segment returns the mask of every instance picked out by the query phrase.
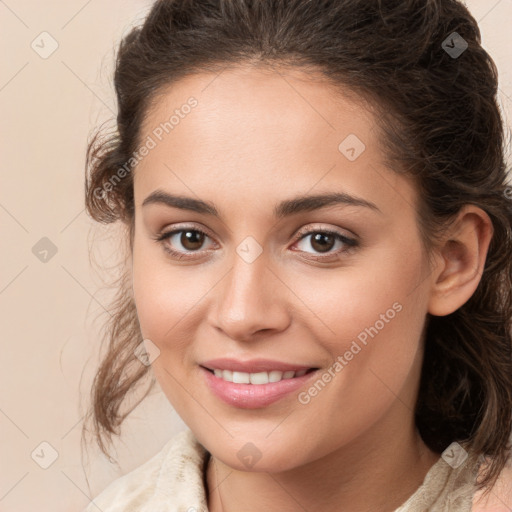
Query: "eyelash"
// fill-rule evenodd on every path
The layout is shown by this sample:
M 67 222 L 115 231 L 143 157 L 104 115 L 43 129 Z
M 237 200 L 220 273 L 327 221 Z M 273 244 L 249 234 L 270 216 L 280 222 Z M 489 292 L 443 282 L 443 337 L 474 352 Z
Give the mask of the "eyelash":
M 317 234 L 329 235 L 334 237 L 338 241 L 342 242 L 346 246 L 334 252 L 325 253 L 327 256 L 308 256 L 309 259 L 320 261 L 324 261 L 356 247 L 360 244 L 357 240 L 347 237 L 336 231 L 325 229 L 308 229 L 306 230 L 300 230 L 297 234 L 294 244 L 306 238 L 310 235 Z M 207 237 L 212 238 L 204 230 L 193 227 L 184 226 L 179 229 L 175 229 L 171 231 L 160 233 L 154 238 L 157 242 L 162 243 L 164 250 L 177 259 L 197 259 L 197 256 L 192 256 L 192 254 L 201 252 L 202 250 L 185 252 L 178 251 L 171 248 L 163 242 L 176 234 L 188 231 L 199 233 Z

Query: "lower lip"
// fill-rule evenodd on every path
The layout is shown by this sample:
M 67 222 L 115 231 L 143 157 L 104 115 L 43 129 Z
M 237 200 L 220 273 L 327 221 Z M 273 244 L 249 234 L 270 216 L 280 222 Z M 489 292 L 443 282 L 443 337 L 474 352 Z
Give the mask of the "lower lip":
M 265 407 L 298 390 L 318 372 L 318 370 L 311 371 L 303 376 L 288 379 L 284 379 L 278 382 L 258 385 L 250 384 L 241 384 L 226 381 L 216 376 L 211 372 L 203 367 L 200 368 L 211 391 L 219 398 L 226 403 L 244 409 L 253 409 Z

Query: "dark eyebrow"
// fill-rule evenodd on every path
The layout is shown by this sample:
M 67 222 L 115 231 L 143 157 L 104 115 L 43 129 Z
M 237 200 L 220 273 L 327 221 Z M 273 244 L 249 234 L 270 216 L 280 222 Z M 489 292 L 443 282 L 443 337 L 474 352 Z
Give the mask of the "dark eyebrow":
M 381 210 L 373 203 L 357 197 L 344 193 L 327 193 L 329 194 L 305 195 L 282 201 L 274 209 L 274 216 L 279 219 L 306 211 L 312 211 L 336 204 L 341 204 L 366 207 L 378 212 Z M 172 207 L 192 211 L 203 214 L 211 215 L 219 218 L 221 217 L 217 209 L 213 204 L 200 200 L 188 197 L 172 195 L 161 190 L 157 190 L 152 193 L 143 201 L 142 206 L 150 204 L 163 204 Z
M 310 211 L 337 204 L 366 207 L 376 211 L 380 212 L 379 208 L 373 203 L 365 200 L 361 198 L 355 197 L 345 193 L 327 193 L 329 194 L 308 195 L 300 196 L 287 200 L 283 201 L 277 205 L 274 210 L 274 217 L 281 218 L 305 211 Z

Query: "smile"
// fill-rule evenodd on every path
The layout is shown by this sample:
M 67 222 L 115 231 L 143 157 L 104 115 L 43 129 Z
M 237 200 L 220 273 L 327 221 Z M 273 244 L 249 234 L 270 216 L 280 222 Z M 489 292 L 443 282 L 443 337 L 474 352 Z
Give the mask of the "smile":
M 318 372 L 318 368 L 303 369 L 296 371 L 291 370 L 285 371 L 274 370 L 270 371 L 261 371 L 253 373 L 206 368 L 201 365 L 199 368 L 210 392 L 224 403 L 243 409 L 255 409 L 265 407 L 299 390 L 307 384 Z
M 285 372 L 277 370 L 267 372 L 265 371 L 253 373 L 216 369 L 210 370 L 217 377 L 227 382 L 231 382 L 241 384 L 249 384 L 260 385 L 278 382 L 285 379 L 289 379 L 302 376 L 311 371 L 314 371 L 314 367 L 308 370 L 304 369 L 299 371 L 285 371 Z

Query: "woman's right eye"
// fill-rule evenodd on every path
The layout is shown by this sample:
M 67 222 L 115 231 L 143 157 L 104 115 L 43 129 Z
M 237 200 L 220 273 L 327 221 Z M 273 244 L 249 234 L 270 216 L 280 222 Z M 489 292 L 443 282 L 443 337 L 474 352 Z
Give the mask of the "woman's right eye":
M 163 248 L 173 256 L 179 259 L 192 258 L 190 257 L 197 258 L 197 256 L 192 253 L 202 252 L 200 250 L 204 244 L 206 238 L 210 238 L 205 232 L 196 228 L 184 228 L 180 229 L 175 229 L 161 234 L 157 237 L 157 241 L 163 244 Z

